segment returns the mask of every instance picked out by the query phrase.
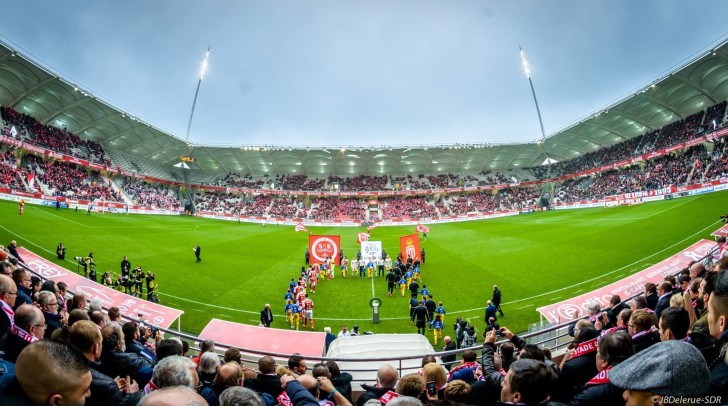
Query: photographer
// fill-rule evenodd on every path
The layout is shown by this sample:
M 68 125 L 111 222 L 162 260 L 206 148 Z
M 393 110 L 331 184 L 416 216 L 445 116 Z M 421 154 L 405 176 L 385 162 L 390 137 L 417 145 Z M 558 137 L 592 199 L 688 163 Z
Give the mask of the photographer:
M 65 259 L 66 249 L 63 244 L 64 243 L 60 242 L 56 250 L 57 257 L 59 260 L 63 260 Z

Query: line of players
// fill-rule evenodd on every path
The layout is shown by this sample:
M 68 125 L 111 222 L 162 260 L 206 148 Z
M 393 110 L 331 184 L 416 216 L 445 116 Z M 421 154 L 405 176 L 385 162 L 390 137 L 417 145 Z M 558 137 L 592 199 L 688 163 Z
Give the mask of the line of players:
M 313 302 L 306 289 L 310 289 L 311 293 L 315 294 L 319 278 L 324 278 L 328 277 L 333 280 L 333 262 L 327 260 L 325 266 L 312 266 L 307 269 L 302 267 L 298 281 L 292 278 L 287 291 L 284 296 L 285 302 L 285 306 L 284 310 L 286 318 L 292 329 L 300 330 L 301 319 L 303 319 L 303 327 L 306 328 L 310 325 L 310 329 L 314 331 Z

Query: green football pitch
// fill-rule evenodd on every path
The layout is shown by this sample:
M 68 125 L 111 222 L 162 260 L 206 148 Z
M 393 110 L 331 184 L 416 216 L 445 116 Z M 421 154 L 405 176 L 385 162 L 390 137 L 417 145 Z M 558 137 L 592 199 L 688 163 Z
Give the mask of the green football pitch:
M 446 334 L 450 333 L 455 317 L 464 317 L 482 331 L 485 301 L 490 299 L 493 283 L 503 290 L 503 309 L 506 315 L 499 322 L 519 332 L 540 320 L 535 308 L 601 287 L 667 258 L 700 238 L 707 238 L 720 225 L 719 216 L 728 212 L 728 191 L 624 207 L 539 212 L 489 220 L 434 225 L 422 245 L 427 253 L 421 276 L 437 302 L 442 300 L 447 311 Z M 67 257 L 84 256 L 93 250 L 99 276 L 108 269 L 118 273 L 122 256 L 128 256 L 131 264 L 156 273 L 161 303 L 184 311 L 181 321 L 183 330 L 199 333 L 211 318 L 257 325 L 260 310 L 266 302 L 272 305 L 275 317 L 273 327 L 290 328 L 283 318 L 284 294 L 291 279 L 297 277 L 303 264 L 308 235 L 294 232 L 294 226 L 260 225 L 186 217 L 104 214 L 79 212 L 27 205 L 23 217 L 17 214 L 17 203 L 4 201 L 0 203 L 0 244 L 15 239 L 20 245 L 56 263 L 55 246 L 62 241 L 67 247 Z M 408 297 L 387 297 L 385 278 L 341 278 L 337 269 L 336 279 L 321 281 L 314 299 L 317 331 L 328 325 L 337 332 L 343 324 L 358 324 L 363 331 L 407 333 L 416 332 L 408 318 Z M 414 225 L 376 228 L 371 234 L 393 258 L 397 254 L 399 237 L 414 232 Z M 315 234 L 340 235 L 345 254 L 350 257 L 357 252 L 356 235 L 362 228 L 308 227 Z M 372 324 L 371 296 L 382 298 L 381 323 Z M 197 264 L 191 248 L 198 242 L 202 248 L 202 262 Z M 65 261 L 62 266 L 75 271 L 74 261 Z

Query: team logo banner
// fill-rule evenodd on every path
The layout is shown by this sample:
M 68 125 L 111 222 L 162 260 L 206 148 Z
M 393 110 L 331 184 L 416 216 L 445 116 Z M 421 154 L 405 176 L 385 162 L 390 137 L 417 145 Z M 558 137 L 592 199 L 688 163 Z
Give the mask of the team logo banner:
M 408 258 L 416 259 L 420 259 L 420 251 L 421 253 L 419 234 L 414 234 L 400 237 L 400 248 L 403 256 L 403 260 L 406 260 Z
M 339 265 L 340 236 L 326 235 L 309 235 L 309 250 L 311 257 L 311 263 L 323 263 L 327 257 L 334 260 L 335 264 Z
M 366 241 L 361 243 L 361 247 L 362 257 L 368 260 L 372 258 L 381 258 L 382 254 L 382 245 L 381 241 Z

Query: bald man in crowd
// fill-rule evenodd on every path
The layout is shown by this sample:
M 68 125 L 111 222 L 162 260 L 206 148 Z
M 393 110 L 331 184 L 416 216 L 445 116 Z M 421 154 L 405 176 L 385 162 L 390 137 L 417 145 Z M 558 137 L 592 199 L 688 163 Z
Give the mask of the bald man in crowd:
M 17 308 L 14 318 L 15 320 L 15 326 L 11 328 L 8 334 L 5 351 L 6 353 L 5 358 L 7 361 L 15 363 L 21 351 L 30 344 L 43 338 L 46 329 L 45 320 L 42 311 L 33 305 L 24 304 Z
M 4 375 L 0 381 L 0 398 L 6 405 L 23 405 L 27 404 L 44 405 L 60 405 L 77 406 L 84 405 L 86 399 L 90 394 L 90 388 L 92 377 L 87 360 L 80 351 L 67 344 L 54 342 L 49 340 L 41 340 L 27 346 L 20 354 L 17 360 L 15 375 Z
M 9 331 L 14 322 L 14 313 L 12 309 L 14 307 L 16 299 L 18 295 L 17 287 L 13 279 L 6 275 L 0 275 L 0 350 L 4 350 L 4 345 Z

